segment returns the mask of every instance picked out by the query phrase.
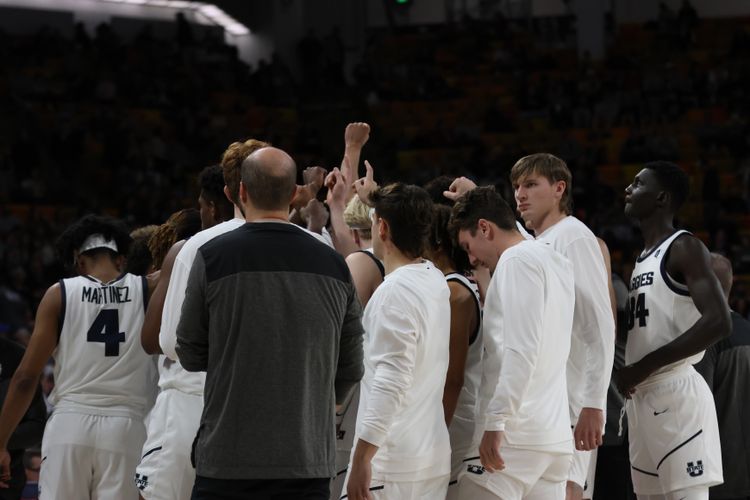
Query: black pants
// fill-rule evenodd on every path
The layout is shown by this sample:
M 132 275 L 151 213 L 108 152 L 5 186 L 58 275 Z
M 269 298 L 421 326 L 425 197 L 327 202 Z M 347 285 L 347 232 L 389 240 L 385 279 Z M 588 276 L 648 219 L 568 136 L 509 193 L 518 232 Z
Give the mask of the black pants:
M 252 480 L 237 480 L 217 479 L 197 476 L 192 493 L 191 500 L 328 500 L 330 495 L 330 478 L 292 479 Z

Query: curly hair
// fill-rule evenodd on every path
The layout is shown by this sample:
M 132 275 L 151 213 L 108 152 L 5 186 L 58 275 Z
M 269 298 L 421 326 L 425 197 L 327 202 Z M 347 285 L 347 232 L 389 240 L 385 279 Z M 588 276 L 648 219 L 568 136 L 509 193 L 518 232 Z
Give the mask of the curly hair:
M 121 220 L 108 216 L 103 216 L 91 214 L 87 214 L 70 225 L 58 238 L 55 245 L 60 259 L 65 267 L 71 270 L 74 263 L 75 254 L 86 239 L 93 234 L 102 234 L 106 240 L 114 240 L 118 248 L 117 252 L 106 250 L 114 255 L 127 255 L 132 241 L 126 226 Z M 100 249 L 93 249 L 85 253 L 94 252 Z
M 153 260 L 153 265 L 156 270 L 161 269 L 163 261 L 171 247 L 177 242 L 189 237 L 201 230 L 200 212 L 192 207 L 188 209 L 183 209 L 171 215 L 165 223 L 160 226 L 148 240 L 148 247 L 151 253 Z
M 235 142 L 229 145 L 222 156 L 220 164 L 223 172 L 224 182 L 228 189 L 230 197 L 235 205 L 240 206 L 239 193 L 239 186 L 241 179 L 242 163 L 249 155 L 259 149 L 270 146 L 270 144 L 256 139 L 248 139 L 243 142 Z

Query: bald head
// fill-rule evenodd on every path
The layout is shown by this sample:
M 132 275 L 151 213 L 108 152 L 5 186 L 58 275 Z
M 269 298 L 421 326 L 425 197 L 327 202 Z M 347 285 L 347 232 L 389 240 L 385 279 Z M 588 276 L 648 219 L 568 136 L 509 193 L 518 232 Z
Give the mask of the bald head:
M 730 294 L 733 278 L 733 274 L 731 262 L 725 257 L 716 253 L 711 253 L 711 260 L 712 268 L 720 283 L 725 296 L 728 300 Z
M 247 192 L 250 203 L 259 210 L 278 210 L 287 209 L 294 195 L 296 187 L 296 166 L 293 160 L 286 152 L 274 147 L 265 147 L 252 152 L 242 163 L 241 179 Z

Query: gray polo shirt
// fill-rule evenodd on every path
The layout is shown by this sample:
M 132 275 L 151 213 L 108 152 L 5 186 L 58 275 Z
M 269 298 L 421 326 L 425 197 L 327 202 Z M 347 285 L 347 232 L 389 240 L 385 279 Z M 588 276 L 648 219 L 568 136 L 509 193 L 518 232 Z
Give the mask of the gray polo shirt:
M 205 404 L 195 448 L 196 473 L 201 476 L 223 479 L 256 479 L 330 477 L 335 474 L 335 394 L 341 395 L 363 375 L 361 310 L 348 268 L 340 255 L 290 223 L 249 223 L 214 239 L 199 248 L 189 277 L 181 317 L 177 330 L 177 352 L 181 363 L 187 371 L 206 371 Z

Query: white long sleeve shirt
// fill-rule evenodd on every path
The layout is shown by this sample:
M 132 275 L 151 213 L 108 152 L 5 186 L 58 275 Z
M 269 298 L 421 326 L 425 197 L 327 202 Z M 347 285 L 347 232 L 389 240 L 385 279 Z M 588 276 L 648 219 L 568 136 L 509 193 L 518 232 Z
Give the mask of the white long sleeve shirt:
M 502 254 L 488 288 L 483 320 L 485 353 L 479 415 L 484 417 L 483 431 L 505 431 L 505 438 L 509 446 L 538 448 L 565 443 L 572 450 L 572 438 L 568 408 L 565 373 L 570 344 L 574 310 L 574 278 L 572 266 L 568 260 L 549 246 L 537 241 L 527 240 L 508 249 Z
M 160 346 L 166 358 L 160 356 L 159 365 L 159 387 L 163 389 L 174 388 L 190 394 L 203 395 L 205 382 L 205 372 L 187 372 L 179 363 L 175 348 L 177 340 L 176 331 L 180 318 L 188 279 L 192 265 L 198 250 L 201 246 L 216 237 L 244 225 L 245 221 L 240 218 L 234 218 L 211 227 L 195 234 L 185 243 L 176 256 L 171 275 L 163 309 L 159 339 Z
M 361 392 L 355 439 L 361 439 L 379 447 L 372 461 L 373 472 L 384 474 L 393 480 L 422 480 L 449 474 L 451 449 L 443 412 L 442 399 L 448 364 L 450 328 L 449 288 L 442 273 L 429 261 L 400 267 L 386 276 L 367 304 L 363 318 L 365 333 L 365 373 L 361 383 Z
M 564 255 L 572 263 L 575 276 L 575 297 L 576 301 L 573 326 L 573 334 L 567 370 L 567 377 L 571 418 L 575 424 L 582 408 L 586 407 L 606 410 L 606 398 L 614 359 L 615 327 L 608 287 L 608 278 L 604 259 L 595 236 L 583 223 L 573 216 L 568 216 L 539 235 L 536 240 L 551 244 L 553 248 Z

